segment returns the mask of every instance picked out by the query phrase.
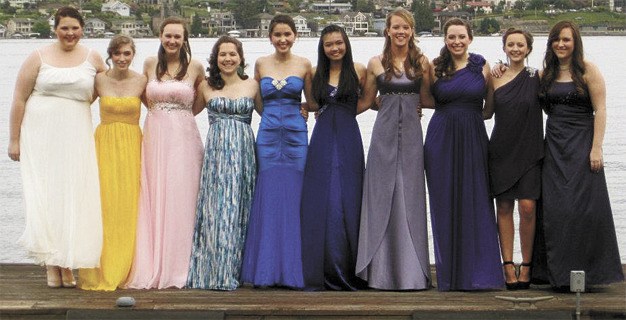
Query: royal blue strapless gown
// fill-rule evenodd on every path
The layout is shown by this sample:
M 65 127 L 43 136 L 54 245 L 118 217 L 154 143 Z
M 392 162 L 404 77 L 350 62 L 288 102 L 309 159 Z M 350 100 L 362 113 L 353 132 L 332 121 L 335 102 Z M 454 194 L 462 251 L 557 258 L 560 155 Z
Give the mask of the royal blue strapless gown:
M 308 151 L 303 187 L 301 216 L 303 271 L 306 288 L 312 290 L 330 289 L 335 290 L 354 290 L 366 288 L 366 283 L 355 275 L 360 217 L 364 163 L 364 155 L 361 137 L 356 117 L 356 112 L 358 96 L 356 91 L 347 101 L 338 101 L 334 98 L 337 88 L 329 85 L 330 96 L 326 105 L 322 107 L 313 131 Z
M 470 54 L 467 67 L 457 71 L 450 79 L 438 79 L 433 86 L 433 92 L 436 102 L 435 112 L 429 124 L 424 148 L 426 173 L 429 193 L 431 217 L 437 272 L 438 291 L 499 289 L 504 286 L 494 209 L 489 190 L 488 165 L 488 138 L 482 116 L 483 99 L 487 85 L 481 71 L 486 61 L 481 55 Z
M 302 78 L 291 76 L 280 81 L 267 77 L 262 78 L 260 83 L 264 106 L 261 121 L 257 135 L 257 153 L 258 173 L 244 252 L 242 271 L 242 281 L 258 286 L 285 286 L 295 288 L 303 288 L 300 222 L 300 209 L 303 175 L 306 159 L 308 137 L 306 123 L 300 112 L 301 93 L 304 85 Z

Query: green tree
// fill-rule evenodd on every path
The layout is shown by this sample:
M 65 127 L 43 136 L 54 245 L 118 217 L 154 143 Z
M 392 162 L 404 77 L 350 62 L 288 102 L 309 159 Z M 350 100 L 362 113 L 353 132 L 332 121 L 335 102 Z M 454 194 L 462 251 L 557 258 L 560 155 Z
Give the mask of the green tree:
M 203 33 L 201 17 L 197 14 L 196 13 L 193 17 L 191 26 L 190 30 L 192 35 L 196 35 L 201 34 Z
M 480 24 L 479 31 L 479 32 L 483 34 L 491 34 L 500 30 L 500 25 L 498 21 L 496 19 L 492 18 L 483 18 Z
M 531 0 L 528 4 L 527 9 L 538 10 L 542 10 L 544 6 L 544 1 L 542 0 Z
M 37 21 L 33 26 L 31 30 L 35 33 L 39 33 L 41 38 L 49 38 L 51 33 L 50 26 L 46 20 L 40 20 L 42 21 Z
M 434 17 L 432 12 L 431 5 L 429 0 L 414 0 L 411 6 L 411 10 L 413 13 L 416 25 L 415 26 L 415 32 L 426 31 L 431 31 L 434 26 Z
M 496 14 L 500 14 L 504 12 L 504 8 L 506 3 L 503 0 L 499 2 L 498 3 L 494 9 L 493 12 Z
M 255 28 L 258 24 L 258 14 L 263 12 L 269 8 L 267 0 L 234 0 L 229 3 L 229 8 L 232 12 L 238 25 L 242 26 L 244 28 Z

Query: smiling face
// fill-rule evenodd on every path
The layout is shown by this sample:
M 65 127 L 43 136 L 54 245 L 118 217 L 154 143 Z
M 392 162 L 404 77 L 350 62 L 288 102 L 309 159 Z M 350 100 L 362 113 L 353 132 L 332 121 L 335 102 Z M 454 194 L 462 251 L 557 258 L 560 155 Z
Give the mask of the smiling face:
M 563 28 L 560 32 L 558 37 L 552 42 L 551 46 L 554 53 L 558 59 L 562 61 L 571 59 L 573 53 L 575 48 L 575 43 L 572 30 L 571 28 Z
M 273 28 L 270 35 L 270 40 L 272 44 L 275 48 L 276 52 L 281 53 L 288 53 L 295 42 L 296 36 L 295 32 L 291 28 L 288 24 L 282 23 L 277 23 Z
M 332 62 L 338 62 L 342 60 L 346 53 L 346 44 L 342 35 L 340 32 L 333 32 L 326 34 L 323 38 L 323 43 L 324 53 L 328 59 Z
M 131 44 L 123 44 L 116 49 L 111 55 L 111 60 L 113 63 L 113 67 L 120 70 L 127 70 L 129 67 L 133 59 L 135 54 Z
M 65 48 L 73 48 L 79 41 L 83 34 L 83 29 L 77 19 L 70 17 L 62 17 L 59 22 L 55 30 L 57 37 L 61 44 Z
M 180 24 L 167 24 L 163 29 L 161 33 L 160 38 L 161 44 L 165 50 L 165 54 L 178 54 L 183 45 L 184 41 L 184 32 L 185 34 L 184 26 Z
M 217 64 L 221 74 L 231 74 L 236 73 L 239 67 L 241 62 L 241 58 L 238 52 L 237 47 L 234 43 L 224 43 L 220 45 L 219 50 L 217 57 Z
M 527 43 L 527 39 L 523 34 L 519 33 L 515 33 L 509 35 L 506 40 L 504 47 L 504 51 L 511 62 L 523 62 L 530 52 L 530 49 Z
M 390 17 L 388 29 L 387 27 L 386 31 L 387 35 L 390 39 L 392 44 L 399 47 L 403 46 L 407 46 L 413 35 L 413 29 L 407 21 L 401 17 L 396 15 Z
M 462 25 L 452 25 L 448 27 L 445 37 L 445 43 L 447 48 L 452 55 L 459 57 L 467 55 L 468 48 L 472 41 L 469 35 L 466 27 Z

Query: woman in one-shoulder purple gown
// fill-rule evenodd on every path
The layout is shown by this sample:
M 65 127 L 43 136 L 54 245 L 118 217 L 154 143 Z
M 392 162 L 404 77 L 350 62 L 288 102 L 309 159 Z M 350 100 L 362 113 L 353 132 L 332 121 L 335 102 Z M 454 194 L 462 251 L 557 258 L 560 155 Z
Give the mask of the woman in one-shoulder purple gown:
M 426 173 L 428 184 L 437 272 L 437 286 L 440 291 L 500 289 L 505 285 L 501 267 L 494 208 L 490 197 L 487 161 L 488 138 L 483 120 L 482 112 L 489 72 L 489 67 L 482 56 L 466 52 L 473 37 L 469 24 L 462 19 L 451 19 L 444 27 L 446 45 L 441 51 L 440 56 L 433 61 L 435 80 L 432 89 L 435 100 L 435 112 L 429 124 L 424 148 Z

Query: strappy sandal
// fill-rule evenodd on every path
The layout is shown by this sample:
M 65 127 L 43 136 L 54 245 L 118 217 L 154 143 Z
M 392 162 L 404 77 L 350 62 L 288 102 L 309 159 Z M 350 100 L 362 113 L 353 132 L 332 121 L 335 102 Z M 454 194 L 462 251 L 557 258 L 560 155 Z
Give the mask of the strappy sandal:
M 518 289 L 521 290 L 526 290 L 530 288 L 530 280 L 532 272 L 532 262 L 528 262 L 526 263 L 522 262 L 520 265 L 520 274 L 521 272 L 521 268 L 524 267 L 529 268 L 529 280 L 527 281 L 518 281 Z
M 509 282 L 505 282 L 506 288 L 508 290 L 517 290 L 519 285 L 519 282 L 517 281 L 510 283 Z M 510 261 L 505 261 L 502 263 L 503 267 L 504 267 L 508 265 L 513 265 L 514 269 L 515 267 L 515 266 L 514 262 Z

